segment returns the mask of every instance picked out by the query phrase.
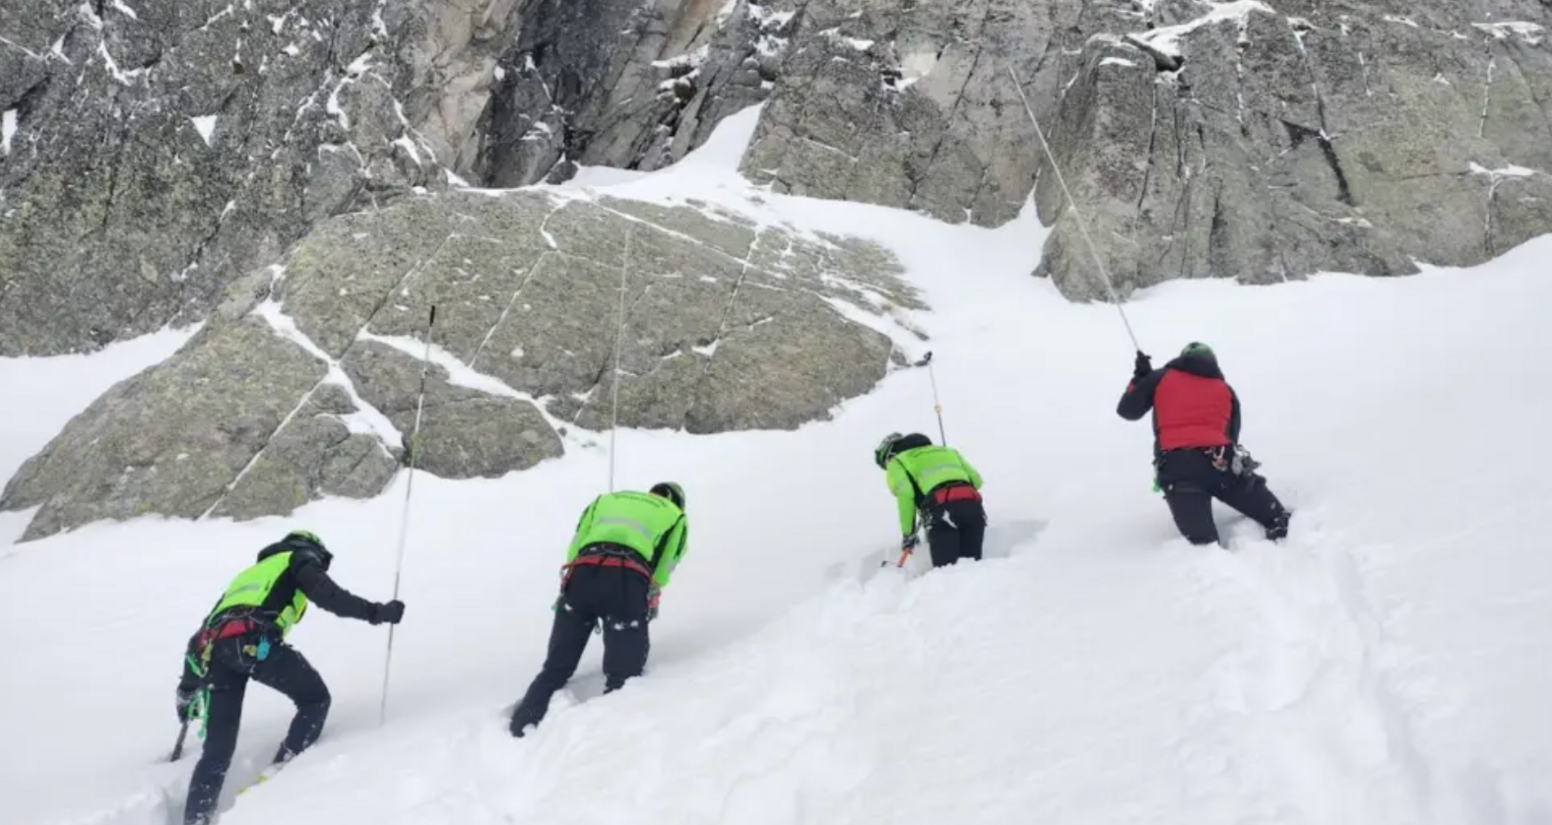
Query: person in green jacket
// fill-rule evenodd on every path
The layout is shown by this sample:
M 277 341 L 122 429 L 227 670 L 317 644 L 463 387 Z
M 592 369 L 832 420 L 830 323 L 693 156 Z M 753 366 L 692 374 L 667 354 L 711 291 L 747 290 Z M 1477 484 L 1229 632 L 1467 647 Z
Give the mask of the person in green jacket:
M 295 530 L 259 552 L 254 563 L 233 579 L 187 644 L 177 692 L 177 710 L 180 721 L 189 722 L 201 714 L 205 721 L 205 740 L 188 789 L 183 821 L 187 825 L 208 825 L 215 815 L 218 799 L 235 750 L 246 691 L 250 680 L 279 691 L 294 703 L 297 709 L 288 731 L 272 761 L 278 766 L 310 747 L 320 735 L 330 708 L 331 694 L 317 671 L 285 638 L 305 614 L 310 603 L 339 616 L 375 624 L 399 624 L 405 611 L 403 601 L 376 603 L 358 597 L 337 585 L 327 573 L 333 557 L 315 533 Z
M 918 514 L 926 530 L 933 567 L 945 567 L 963 559 L 980 560 L 987 519 L 981 494 L 982 479 L 979 473 L 958 451 L 946 446 L 934 446 L 928 437 L 919 433 L 904 435 L 892 432 L 875 448 L 875 462 L 886 474 L 887 485 L 897 501 L 903 552 L 912 552 L 918 543 Z
M 544 718 L 552 697 L 573 676 L 594 628 L 602 627 L 605 694 L 621 688 L 626 680 L 642 674 L 649 653 L 648 623 L 657 616 L 658 599 L 687 550 L 687 526 L 684 490 L 675 482 L 661 482 L 646 492 L 624 491 L 600 495 L 583 512 L 568 550 L 545 662 L 511 715 L 510 732 L 519 738 Z

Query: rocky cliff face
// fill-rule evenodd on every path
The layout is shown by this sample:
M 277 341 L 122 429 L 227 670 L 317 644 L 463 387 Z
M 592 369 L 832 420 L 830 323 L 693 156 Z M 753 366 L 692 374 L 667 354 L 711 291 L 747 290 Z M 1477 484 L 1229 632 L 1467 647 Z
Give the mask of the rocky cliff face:
M 605 0 L 207 0 L 151 4 L 133 0 L 0 0 L 0 110 L 6 119 L 0 154 L 0 355 L 41 355 L 94 349 L 112 341 L 203 318 L 230 282 L 277 259 L 315 225 L 334 215 L 387 203 L 407 192 L 459 184 L 510 186 L 566 177 L 578 162 L 649 170 L 671 162 L 704 140 L 719 119 L 763 98 L 767 84 L 744 59 L 760 26 L 705 0 L 667 0 L 658 4 Z
M 466 192 L 566 180 L 580 163 L 651 171 L 678 161 L 730 113 L 765 104 L 741 172 L 775 191 L 914 209 L 946 221 L 1001 225 L 1032 198 L 1052 233 L 1038 271 L 1075 300 L 1106 297 L 1106 275 L 1120 294 L 1170 278 L 1232 277 L 1263 284 L 1327 269 L 1402 276 L 1422 262 L 1471 265 L 1552 228 L 1552 3 L 1547 0 L 378 0 L 0 1 L 0 355 L 76 352 L 173 323 L 210 322 L 178 357 L 112 390 L 12 479 L 1 507 L 43 506 L 28 535 L 140 512 L 245 516 L 282 511 L 323 494 L 374 495 L 402 462 L 427 308 L 442 306 L 419 459 L 435 473 L 458 478 L 517 470 L 567 449 L 566 427 L 598 428 L 610 336 L 602 330 L 630 234 L 629 295 L 651 325 L 628 330 L 621 398 L 623 422 L 696 431 L 793 426 L 872 386 L 891 357 L 888 341 L 830 308 L 870 291 L 913 305 L 885 252 L 844 238 L 808 238 L 693 208 Z M 224 371 L 251 379 L 235 389 Z
M 1432 3 L 1377 0 L 1244 0 L 1216 5 L 1190 0 L 1159 0 L 1133 28 L 1090 36 L 1078 56 L 1079 66 L 1046 119 L 1058 161 L 1085 216 L 1106 269 L 1121 292 L 1173 278 L 1236 277 L 1251 283 L 1277 282 L 1323 270 L 1386 276 L 1415 273 L 1417 261 L 1446 265 L 1477 264 L 1552 228 L 1552 52 L 1545 39 L 1552 7 L 1540 0 Z M 1057 224 L 1041 267 L 1072 297 L 1102 295 L 1092 255 L 1053 175 L 1043 174 L 1038 197 L 1043 221 Z
M 944 220 L 1000 225 L 1021 207 L 1038 177 L 1040 215 L 1057 226 L 1041 270 L 1075 299 L 1098 296 L 1095 268 L 1022 103 L 1027 95 L 1121 291 L 1173 277 L 1237 277 L 1261 283 L 1333 268 L 1379 275 L 1415 272 L 1415 261 L 1469 265 L 1552 228 L 1552 85 L 1551 6 L 1544 0 L 665 0 L 423 0 L 202 0 L 137 8 L 134 0 L 0 2 L 0 109 L 6 120 L 0 179 L 0 354 L 71 352 L 204 315 L 231 281 L 274 260 L 324 218 L 453 181 L 500 188 L 568 178 L 577 163 L 654 170 L 683 157 L 727 114 L 763 100 L 767 105 L 742 171 L 779 191 L 918 209 Z
M 0 185 L 0 355 L 72 352 L 204 316 L 226 286 L 257 263 L 273 261 L 317 222 L 414 186 L 441 183 L 447 169 L 463 167 L 494 60 L 486 45 L 506 19 L 486 19 L 511 3 L 493 3 L 483 14 L 453 2 L 211 0 L 165 3 L 6 0 L 0 8 L 0 105 L 7 122 Z

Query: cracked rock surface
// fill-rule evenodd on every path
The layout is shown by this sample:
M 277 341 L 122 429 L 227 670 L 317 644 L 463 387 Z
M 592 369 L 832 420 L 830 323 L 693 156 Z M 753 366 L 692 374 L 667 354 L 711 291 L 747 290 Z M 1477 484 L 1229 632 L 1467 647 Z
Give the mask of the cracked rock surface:
M 232 282 L 278 260 L 317 224 L 338 214 L 383 206 L 409 193 L 467 183 L 501 188 L 566 177 L 580 163 L 649 170 L 673 162 L 704 141 L 719 120 L 766 96 L 782 49 L 744 4 L 707 0 L 329 0 L 185 0 L 0 0 L 0 109 L 5 125 L 0 151 L 0 357 L 91 351 L 111 342 L 204 319 Z
M 782 21 L 786 55 L 741 170 L 754 181 L 771 184 L 775 191 L 917 209 L 942 220 L 996 226 L 1012 218 L 1028 196 L 1036 168 L 1035 135 L 1008 74 L 1009 67 L 1047 85 L 1063 61 L 1061 43 L 1079 22 L 1081 4 L 1075 0 L 977 0 L 903 3 L 893 0 L 773 2 L 750 7 L 757 18 Z
M 1137 26 L 1088 39 L 1068 84 L 1048 117 L 1054 153 L 1087 220 L 1104 266 L 1121 294 L 1174 278 L 1234 277 L 1248 283 L 1270 283 L 1330 270 L 1382 276 L 1416 273 L 1418 262 L 1462 266 L 1480 263 L 1552 228 L 1552 52 L 1545 39 L 1552 8 L 1536 0 L 1430 3 L 1383 0 L 1248 0 L 1219 4 L 1160 0 Z M 1048 166 L 1036 194 L 1043 222 L 1056 224 L 1037 274 L 1051 276 L 1064 294 L 1075 299 L 1101 298 L 1105 291 L 1090 249 Z
M 0 150 L 0 357 L 93 350 L 112 341 L 203 318 L 233 280 L 275 260 L 318 221 L 416 187 L 443 185 L 448 171 L 473 167 L 475 124 L 483 110 L 497 50 L 490 42 L 512 15 L 512 0 L 182 0 L 173 3 L 136 0 L 3 0 L 0 4 L 0 110 L 7 126 Z
M 1231 277 L 1260 284 L 1327 270 L 1389 276 L 1417 272 L 1417 261 L 1451 266 L 1479 263 L 1552 228 L 1552 7 L 1540 0 L 1411 1 L 1407 0 L 984 0 L 900 3 L 895 0 L 774 0 L 739 7 L 779 35 L 781 48 L 769 100 L 741 170 L 778 191 L 917 209 L 944 220 L 999 225 L 1013 216 L 1034 187 L 1042 222 L 1056 225 L 1037 274 L 1053 277 L 1066 296 L 1087 300 L 1106 293 L 1023 104 L 1028 100 L 1091 227 L 1099 255 L 1121 294 L 1171 278 Z
M 379 210 L 342 215 L 323 223 L 279 265 L 234 282 L 201 331 L 172 358 L 112 388 L 21 469 L 0 498 L 0 510 L 42 506 L 23 538 L 35 539 L 97 519 L 144 515 L 253 517 L 285 513 L 323 495 L 369 497 L 382 491 L 412 450 L 418 468 L 446 478 L 496 477 L 563 454 L 569 430 L 599 431 L 609 424 L 622 279 L 625 312 L 620 352 L 619 424 L 705 433 L 744 429 L 789 429 L 827 416 L 838 403 L 870 390 L 900 358 L 885 307 L 923 308 L 891 254 L 869 242 L 759 225 L 731 213 L 605 198 L 594 200 L 527 190 L 502 194 L 454 193 L 410 197 Z M 430 307 L 437 308 L 419 437 L 412 443 Z
M 496 189 L 569 178 L 580 164 L 654 171 L 679 160 L 729 114 L 760 101 L 766 105 L 741 167 L 747 177 L 781 192 L 915 209 L 943 220 L 998 226 L 1035 195 L 1042 219 L 1056 228 L 1039 271 L 1076 299 L 1104 292 L 1024 107 L 1024 95 L 1046 130 L 1121 292 L 1174 277 L 1234 277 L 1264 283 L 1328 268 L 1379 275 L 1415 272 L 1417 262 L 1470 265 L 1551 228 L 1552 8 L 1545 0 L 556 0 L 192 0 L 182 3 L 0 0 L 0 110 L 7 125 L 0 157 L 0 355 L 69 353 L 207 315 L 231 282 L 275 262 L 322 220 L 465 182 Z
M 325 365 L 272 333 L 261 318 L 215 320 L 165 363 L 117 384 L 74 419 L 43 451 L 26 462 L 7 486 L 0 507 L 11 510 L 40 506 L 23 538 L 34 538 L 99 519 L 124 519 L 153 513 L 196 518 L 221 501 L 227 488 L 286 421 L 298 400 L 327 375 Z

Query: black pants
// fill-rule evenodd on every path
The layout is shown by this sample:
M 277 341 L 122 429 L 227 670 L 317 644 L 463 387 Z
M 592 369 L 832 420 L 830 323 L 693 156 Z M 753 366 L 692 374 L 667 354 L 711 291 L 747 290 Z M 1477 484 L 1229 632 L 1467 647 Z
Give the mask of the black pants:
M 1159 482 L 1178 530 L 1192 544 L 1203 545 L 1219 542 L 1219 536 L 1212 510 L 1212 503 L 1215 498 L 1261 525 L 1271 540 L 1286 537 L 1290 514 L 1268 487 L 1265 479 L 1256 474 L 1238 475 L 1215 466 L 1211 457 L 1201 450 L 1182 449 L 1166 452 L 1159 463 Z
M 221 790 L 236 747 L 245 692 L 249 679 L 281 692 L 296 704 L 297 710 L 284 740 L 274 758 L 276 764 L 289 759 L 313 744 L 321 733 L 331 702 L 329 691 L 319 675 L 301 653 L 282 643 L 274 643 L 264 661 L 258 661 L 242 648 L 255 642 L 252 637 L 239 637 L 218 642 L 213 646 L 208 676 L 210 694 L 205 738 L 201 754 L 193 772 L 184 813 L 184 825 L 205 825 L 213 819 Z
M 926 526 L 931 558 L 934 568 L 952 565 L 962 559 L 981 560 L 984 536 L 987 519 L 982 502 L 978 500 L 959 500 L 940 505 L 930 505 L 926 510 L 927 519 Z
M 641 675 L 649 654 L 648 611 L 649 579 L 639 572 L 621 567 L 580 566 L 574 569 L 561 594 L 556 611 L 544 664 L 512 714 L 510 729 L 513 735 L 521 737 L 526 727 L 538 724 L 546 714 L 553 694 L 565 686 L 577 668 L 590 636 L 601 622 L 604 648 L 603 663 L 607 693 L 618 689 L 630 678 Z

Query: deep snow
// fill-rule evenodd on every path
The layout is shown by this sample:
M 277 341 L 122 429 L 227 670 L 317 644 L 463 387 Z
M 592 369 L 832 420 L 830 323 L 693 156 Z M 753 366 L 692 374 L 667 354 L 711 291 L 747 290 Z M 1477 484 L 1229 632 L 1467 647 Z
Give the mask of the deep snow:
M 336 701 L 323 741 L 278 777 L 244 795 L 222 824 L 459 823 L 1098 823 L 1525 824 L 1552 822 L 1552 722 L 1543 705 L 1552 688 L 1552 568 L 1544 530 L 1552 505 L 1542 309 L 1552 305 L 1552 236 L 1528 244 L 1485 266 L 1386 280 L 1330 275 L 1273 287 L 1174 282 L 1134 297 L 1125 310 L 1157 365 L 1190 339 L 1210 341 L 1244 402 L 1244 440 L 1295 515 L 1290 540 L 1274 547 L 1220 509 L 1233 551 L 1185 546 L 1150 486 L 1148 426 L 1114 416 L 1133 353 L 1112 305 L 1072 306 L 1030 273 L 1045 237 L 1032 212 L 996 231 L 944 225 L 894 210 L 760 193 L 731 172 L 755 122 L 753 109 L 724 123 L 708 145 L 662 173 L 583 176 L 614 196 L 709 201 L 803 228 L 868 235 L 895 250 L 934 310 L 901 317 L 932 335 L 908 354 L 932 349 L 948 435 L 983 471 L 993 526 L 987 563 L 909 578 L 877 566 L 895 541 L 892 505 L 870 453 L 890 430 L 938 433 L 926 371 L 901 371 L 827 421 L 792 432 L 693 436 L 622 430 L 616 468 L 622 486 L 675 478 L 687 488 L 693 545 L 662 605 L 648 675 L 617 694 L 576 706 L 560 698 L 535 736 L 511 740 L 502 717 L 540 664 L 559 565 L 578 512 L 607 482 L 607 441 L 496 482 L 416 478 L 386 728 L 377 726 L 386 630 L 314 613 L 291 637 L 327 678 Z M 243 523 L 139 519 L 0 550 L 0 642 L 7 674 L 0 710 L 0 823 L 162 824 L 176 816 L 195 753 L 168 766 L 180 648 L 220 588 L 265 544 L 295 526 L 319 531 L 337 552 L 337 580 L 370 599 L 389 597 L 404 477 L 377 500 L 316 502 L 290 517 Z M 107 385 L 168 354 L 185 336 L 169 333 L 86 358 L 0 362 L 0 383 L 16 398 L 56 400 L 13 406 L 0 442 L 0 470 L 10 471 Z M 273 751 L 290 713 L 283 699 L 252 689 L 229 794 Z M 584 697 L 599 691 L 595 648 L 573 688 Z M 0 538 L 18 536 L 22 520 L 0 516 Z

